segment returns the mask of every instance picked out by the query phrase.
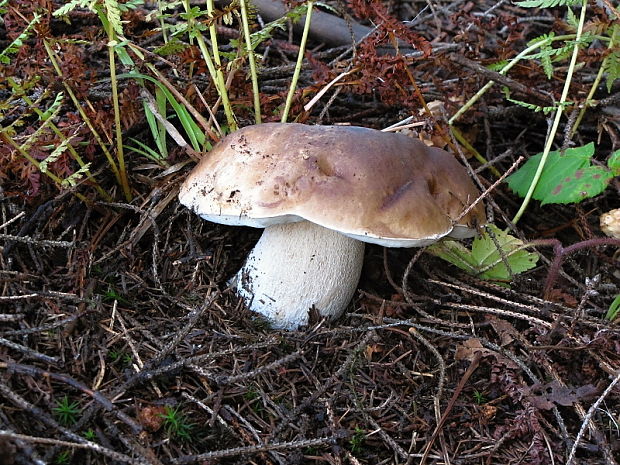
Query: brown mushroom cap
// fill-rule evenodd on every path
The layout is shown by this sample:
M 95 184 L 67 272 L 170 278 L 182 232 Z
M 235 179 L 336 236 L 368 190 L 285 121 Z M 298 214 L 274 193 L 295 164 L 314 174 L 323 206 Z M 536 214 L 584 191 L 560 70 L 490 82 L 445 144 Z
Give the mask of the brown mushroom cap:
M 306 220 L 366 242 L 395 247 L 405 247 L 423 245 L 450 234 L 459 237 L 473 236 L 475 226 L 486 221 L 482 203 L 476 206 L 455 225 L 454 220 L 480 195 L 463 166 L 449 153 L 403 135 L 350 126 L 312 126 L 297 124 L 269 123 L 246 127 L 227 136 L 208 153 L 195 168 L 181 187 L 180 201 L 204 218 L 219 223 L 260 227 Z

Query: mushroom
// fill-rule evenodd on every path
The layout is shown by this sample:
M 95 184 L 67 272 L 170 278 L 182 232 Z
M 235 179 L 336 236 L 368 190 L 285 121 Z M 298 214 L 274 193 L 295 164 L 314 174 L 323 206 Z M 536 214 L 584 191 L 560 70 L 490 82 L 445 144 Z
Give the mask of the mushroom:
M 603 233 L 613 238 L 620 239 L 620 208 L 618 208 L 605 213 L 600 216 L 600 226 Z
M 310 309 L 314 307 L 323 318 L 334 319 L 342 314 L 354 294 L 361 272 L 365 242 L 391 247 L 416 247 L 428 245 L 446 236 L 464 238 L 474 236 L 476 225 L 486 222 L 483 206 L 479 203 L 460 219 L 462 212 L 477 199 L 479 193 L 464 169 L 451 154 L 403 135 L 350 126 L 311 126 L 299 124 L 268 123 L 244 128 L 227 136 L 204 157 L 181 186 L 179 201 L 207 221 L 266 229 L 233 281 L 239 294 L 249 309 L 266 317 L 274 328 L 295 329 L 308 323 Z

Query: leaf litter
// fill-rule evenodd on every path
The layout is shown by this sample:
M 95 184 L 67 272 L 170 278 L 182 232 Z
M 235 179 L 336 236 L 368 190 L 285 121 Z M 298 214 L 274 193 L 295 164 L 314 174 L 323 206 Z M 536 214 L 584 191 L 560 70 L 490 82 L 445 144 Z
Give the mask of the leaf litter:
M 595 211 L 609 211 L 618 200 L 613 190 L 578 205 L 533 205 L 516 232 L 494 229 L 465 252 L 459 248 L 463 266 L 452 266 L 427 252 L 369 247 L 359 292 L 343 319 L 302 332 L 278 333 L 245 310 L 226 284 L 258 238 L 259 232 L 206 224 L 178 206 L 173 192 L 183 177 L 184 154 L 172 147 L 168 162 L 176 168 L 166 172 L 139 158 L 130 159 L 133 188 L 140 200 L 132 204 L 103 201 L 78 182 L 76 187 L 92 199 L 88 205 L 56 187 L 5 145 L 0 146 L 0 220 L 2 237 L 0 315 L 0 462 L 47 463 L 69 456 L 72 463 L 408 463 L 421 461 L 443 412 L 447 413 L 425 460 L 467 464 L 563 463 L 583 424 L 591 432 L 580 440 L 576 455 L 582 464 L 614 464 L 618 455 L 618 388 L 613 388 L 599 408 L 590 411 L 620 368 L 620 336 L 617 326 L 603 318 L 618 286 L 617 259 L 610 248 L 589 247 L 569 257 L 555 282 L 555 299 L 540 298 L 552 251 L 521 249 L 526 237 L 555 237 L 568 245 L 597 236 Z M 455 63 L 450 54 L 468 55 L 471 60 L 494 63 L 511 58 L 533 36 L 546 33 L 549 22 L 563 22 L 547 9 L 538 20 L 508 4 L 435 2 L 436 12 L 417 12 L 416 2 L 350 2 L 344 4 L 360 23 L 379 26 L 353 56 L 348 45 L 323 44 L 315 38 L 292 110 L 303 122 L 322 124 L 348 123 L 384 128 L 412 112 L 430 139 L 442 139 L 441 120 L 420 111 L 424 101 L 441 100 L 452 114 L 487 81 L 480 75 Z M 106 74 L 105 37 L 92 26 L 97 20 L 84 10 L 71 16 L 71 28 L 61 20 L 42 17 L 34 32 L 27 24 L 35 2 L 11 1 L 3 22 L 9 63 L 3 63 L 4 76 L 18 76 L 27 92 L 42 95 L 55 88 L 56 76 L 42 51 L 39 32 L 70 40 L 62 44 L 62 71 L 102 134 L 113 134 L 110 87 L 98 77 Z M 522 136 L 523 130 L 545 126 L 544 117 L 507 104 L 501 89 L 493 89 L 479 108 L 464 115 L 468 138 L 484 153 L 506 156 L 490 160 L 504 171 L 514 161 L 510 151 L 541 151 L 545 129 Z M 118 189 L 102 165 L 94 141 L 74 109 L 64 104 L 55 121 L 73 140 L 49 131 L 33 142 L 32 151 L 53 172 L 70 176 L 80 170 L 68 151 L 54 150 L 75 145 L 111 195 Z M 258 48 L 264 55 L 261 90 L 265 114 L 278 114 L 297 47 L 283 31 Z M 184 72 L 199 56 L 191 46 L 170 51 L 182 79 L 167 68 L 163 72 L 191 98 L 197 84 L 209 103 L 217 99 L 207 82 Z M 120 94 L 124 131 L 148 145 L 136 83 L 126 81 Z M 553 96 L 561 87 L 533 62 L 530 67 L 515 67 L 509 78 Z M 140 6 L 125 14 L 128 38 L 145 46 L 164 46 L 160 35 L 153 44 L 145 9 Z M 598 149 L 611 153 L 615 121 L 594 112 L 582 124 L 585 139 L 607 133 Z M 39 127 L 34 118 L 20 115 L 21 103 L 2 108 L 3 125 L 26 137 Z M 325 102 L 303 115 L 304 95 L 313 94 L 345 70 L 353 70 Z M 62 426 L 54 415 L 55 399 L 69 398 L 81 407 L 74 424 Z M 491 194 L 496 216 L 509 219 L 515 198 L 501 186 Z M 176 420 L 191 425 L 190 440 L 181 440 L 164 427 L 162 413 L 183 412 Z M 240 108 L 250 107 L 250 88 L 240 72 L 232 78 L 232 94 Z M 572 167 L 571 182 L 580 169 L 618 170 L 614 163 L 603 166 L 589 154 Z M 595 76 L 596 49 L 582 50 L 585 72 Z M 390 56 L 377 52 L 394 45 L 400 37 L 402 53 Z M 411 10 L 421 15 L 409 31 L 402 30 L 402 21 L 411 19 Z M 18 50 L 9 45 L 27 29 L 29 36 Z M 474 360 L 480 361 L 459 391 L 454 393 Z M 587 95 L 586 80 L 575 83 L 575 95 Z M 59 93 L 51 93 L 40 110 L 50 109 Z M 481 181 L 488 186 L 494 179 L 484 170 Z M 611 20 L 600 10 L 599 27 Z M 221 34 L 234 34 L 222 24 Z M 585 282 L 594 273 L 602 279 Z M 614 178 L 605 182 L 617 190 Z

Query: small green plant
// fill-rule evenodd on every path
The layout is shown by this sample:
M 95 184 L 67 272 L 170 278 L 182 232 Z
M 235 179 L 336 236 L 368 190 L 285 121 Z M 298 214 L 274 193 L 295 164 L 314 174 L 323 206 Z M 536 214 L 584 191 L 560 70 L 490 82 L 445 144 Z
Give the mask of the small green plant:
M 502 281 L 509 281 L 513 275 L 518 274 L 534 267 L 539 259 L 538 255 L 525 250 L 526 244 L 493 225 L 488 225 L 483 233 L 473 241 L 471 251 L 459 242 L 446 240 L 431 245 L 426 250 L 471 274 L 486 280 Z
M 184 441 L 189 441 L 192 437 L 192 431 L 195 425 L 189 422 L 184 414 L 180 410 L 180 406 L 173 408 L 169 406 L 165 406 L 165 412 L 161 416 L 164 420 L 164 428 L 169 437 L 175 437 Z
M 56 465 L 65 465 L 69 463 L 70 463 L 71 456 L 71 452 L 69 451 L 62 451 L 55 456 L 53 463 Z
M 353 435 L 349 441 L 350 451 L 354 453 L 358 453 L 362 451 L 365 439 L 365 431 L 361 428 L 356 426 Z
M 111 362 L 114 363 L 121 361 L 123 365 L 127 366 L 131 364 L 133 360 L 132 355 L 123 351 L 119 350 L 113 350 L 108 351 L 108 357 Z
M 569 148 L 563 153 L 556 151 L 549 152 L 546 163 L 542 171 L 538 182 L 533 192 L 532 197 L 543 205 L 551 203 L 576 203 L 599 194 L 606 189 L 613 178 L 620 175 L 620 149 L 608 158 L 607 166 L 592 165 L 591 160 L 595 150 L 593 142 L 581 147 Z M 543 154 L 540 153 L 532 157 L 516 172 L 507 178 L 508 185 L 514 192 L 523 197 L 527 194 Z
M 487 401 L 486 396 L 485 398 L 484 394 L 477 390 L 475 390 L 472 395 L 474 400 L 476 404 L 480 405 L 486 403 Z
M 261 396 L 255 388 L 251 387 L 242 395 L 245 400 L 250 402 L 259 398 Z
M 57 406 L 52 409 L 60 424 L 64 426 L 71 426 L 77 422 L 77 418 L 81 412 L 78 401 L 70 402 L 66 394 L 62 399 L 56 402 Z
M 88 440 L 92 442 L 96 440 L 97 437 L 95 432 L 92 428 L 83 432 L 83 437 Z
M 117 301 L 120 303 L 127 304 L 130 302 L 129 301 L 119 294 L 115 289 L 110 286 L 109 286 L 107 291 L 104 293 L 103 298 L 106 301 Z
M 620 316 L 620 294 L 615 297 L 615 298 L 612 302 L 605 316 L 606 319 L 612 322 L 617 318 Z
M 552 32 L 539 36 L 530 41 L 525 49 L 509 61 L 496 64 L 495 68 L 501 74 L 505 74 L 521 60 L 535 60 L 539 62 L 547 77 L 552 80 L 554 73 L 554 65 L 558 62 L 568 63 L 561 96 L 553 106 L 540 106 L 512 99 L 507 95 L 509 101 L 537 112 L 554 113 L 550 130 L 542 153 L 536 156 L 536 163 L 529 166 L 528 170 L 534 170 L 529 177 L 529 184 L 525 190 L 521 189 L 521 194 L 524 198 L 522 204 L 512 221 L 517 224 L 539 186 L 544 185 L 542 177 L 548 163 L 553 161 L 552 148 L 559 128 L 560 120 L 568 108 L 576 105 L 568 100 L 573 75 L 580 67 L 577 61 L 579 52 L 595 42 L 606 44 L 608 50 L 599 66 L 599 70 L 583 103 L 578 116 L 568 131 L 570 138 L 574 135 L 587 109 L 597 103 L 593 97 L 602 79 L 606 75 L 606 85 L 609 92 L 614 81 L 620 78 L 620 53 L 617 49 L 617 44 L 620 37 L 620 26 L 617 21 L 617 12 L 612 8 L 611 18 L 607 21 L 608 25 L 601 27 L 597 33 L 590 32 L 593 28 L 586 28 L 586 15 L 588 4 L 587 0 L 528 0 L 515 3 L 520 7 L 535 8 L 566 7 L 566 28 L 575 32 L 557 36 Z M 496 83 L 491 80 L 473 96 L 449 121 L 450 126 Z M 600 187 L 602 181 L 597 176 L 605 176 L 599 172 L 593 182 Z M 579 15 L 572 10 L 573 5 L 579 7 Z M 583 197 L 590 196 L 589 189 Z M 598 189 L 593 186 L 592 190 Z

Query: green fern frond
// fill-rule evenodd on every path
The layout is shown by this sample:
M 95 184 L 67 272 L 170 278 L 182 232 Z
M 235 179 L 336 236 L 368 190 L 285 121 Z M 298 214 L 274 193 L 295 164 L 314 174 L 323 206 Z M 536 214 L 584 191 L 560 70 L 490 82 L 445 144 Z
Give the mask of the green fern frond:
M 486 65 L 486 68 L 492 71 L 500 72 L 509 62 L 508 60 L 502 60 L 497 62 Z
M 62 187 L 75 187 L 80 180 L 89 173 L 90 163 L 87 163 L 78 170 L 62 181 L 61 184 Z
M 142 6 L 144 4 L 144 0 L 129 0 L 124 3 L 118 4 L 118 8 L 122 13 L 127 12 L 127 11 L 136 9 L 138 6 Z
M 65 139 L 53 150 L 51 154 L 39 163 L 39 169 L 42 173 L 46 173 L 48 170 L 48 166 L 58 160 L 61 155 L 66 151 L 69 144 L 74 137 L 70 137 Z
M 12 54 L 17 53 L 22 46 L 24 41 L 28 38 L 31 30 L 39 21 L 41 17 L 39 14 L 35 13 L 33 18 L 19 36 L 10 43 L 5 49 L 0 52 L 0 63 L 5 64 L 10 64 L 10 58 L 8 55 Z
M 546 106 L 544 107 L 529 103 L 514 99 L 508 97 L 506 100 L 519 106 L 526 108 L 535 112 L 542 112 L 545 116 L 557 110 L 557 106 Z
M 153 52 L 161 56 L 167 56 L 177 54 L 185 50 L 189 45 L 183 42 L 176 37 L 172 37 L 168 42 L 161 46 L 155 49 Z
M 121 35 L 123 34 L 123 30 L 121 18 L 121 13 L 118 2 L 117 0 L 104 0 L 103 2 L 105 6 L 106 16 L 111 26 L 116 33 L 116 34 Z
M 579 20 L 571 8 L 567 8 L 567 22 L 572 28 L 576 30 L 578 26 L 579 22 Z
M 260 30 L 250 35 L 252 47 L 253 50 L 264 41 L 270 39 L 275 31 L 276 29 L 284 30 L 288 21 L 290 20 L 295 22 L 302 18 L 305 14 L 308 6 L 303 4 L 290 10 L 283 16 L 267 24 Z M 239 40 L 233 39 L 231 41 L 231 45 L 236 48 L 240 48 Z
M 44 112 L 39 115 L 39 119 L 42 121 L 46 121 L 51 118 L 55 114 L 56 114 L 63 102 L 64 96 L 64 92 L 59 92 L 56 96 L 54 101 L 50 107 Z
M 543 34 L 532 39 L 528 41 L 527 45 L 530 47 L 534 45 L 542 42 L 546 42 L 551 43 L 555 37 L 555 33 L 553 32 L 548 33 L 550 34 Z
M 604 72 L 607 73 L 606 82 L 606 87 L 608 92 L 611 92 L 611 89 L 615 81 L 620 78 L 620 50 L 616 50 L 606 57 L 605 63 Z
M 316 2 L 315 1 L 315 6 L 327 10 L 331 12 L 335 15 L 337 16 L 341 16 L 341 11 L 340 13 L 337 9 L 330 5 L 324 2 L 320 1 Z
M 20 151 L 28 151 L 33 144 L 41 137 L 46 133 L 48 127 L 57 116 L 62 106 L 58 106 L 48 119 L 41 124 L 35 131 L 29 135 L 25 141 L 20 147 Z
M 550 79 L 553 73 L 553 62 L 557 62 L 566 59 L 572 54 L 574 47 L 585 48 L 593 41 L 594 36 L 588 33 L 584 34 L 579 40 L 563 41 L 561 47 L 553 48 L 551 45 L 555 37 L 553 33 L 540 36 L 530 41 L 529 45 L 540 43 L 540 48 L 538 52 L 525 56 L 525 59 L 539 59 L 546 75 Z
M 87 8 L 91 10 L 93 9 L 93 6 L 96 0 L 71 0 L 65 5 L 53 12 L 53 16 L 62 16 L 66 15 L 70 12 L 77 8 Z
M 519 106 L 526 108 L 535 112 L 541 112 L 546 115 L 552 113 L 558 109 L 558 105 L 548 106 L 544 107 L 526 102 L 511 98 L 510 91 L 507 87 L 503 87 L 502 89 L 505 95 L 506 100 Z M 572 105 L 572 102 L 563 102 L 562 107 Z
M 526 0 L 524 1 L 516 2 L 517 5 L 526 8 L 550 8 L 560 6 L 572 6 L 581 3 L 581 0 Z

